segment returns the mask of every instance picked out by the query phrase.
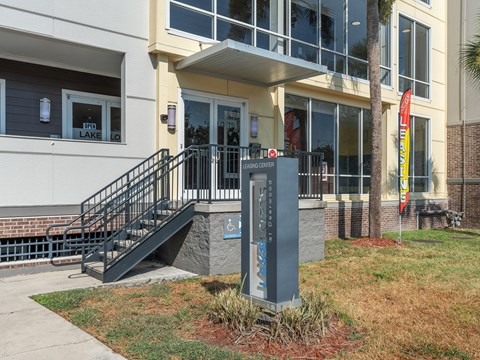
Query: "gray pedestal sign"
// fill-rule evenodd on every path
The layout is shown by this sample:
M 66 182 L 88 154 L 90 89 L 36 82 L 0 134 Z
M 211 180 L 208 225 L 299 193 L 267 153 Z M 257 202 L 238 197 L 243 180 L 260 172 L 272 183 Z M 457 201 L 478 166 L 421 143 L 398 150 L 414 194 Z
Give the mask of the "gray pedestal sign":
M 290 158 L 277 158 L 273 159 L 250 160 L 242 162 L 242 224 L 241 269 L 242 277 L 245 281 L 241 292 L 261 306 L 277 311 L 286 306 L 298 306 L 300 302 L 298 295 L 299 237 L 298 184 L 298 160 Z

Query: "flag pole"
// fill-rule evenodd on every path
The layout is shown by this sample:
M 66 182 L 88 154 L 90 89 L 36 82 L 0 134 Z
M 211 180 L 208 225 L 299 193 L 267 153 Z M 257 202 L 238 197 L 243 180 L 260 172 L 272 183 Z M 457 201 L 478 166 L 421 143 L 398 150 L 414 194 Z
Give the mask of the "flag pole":
M 400 179 L 401 181 L 400 162 L 400 134 L 401 114 L 399 110 L 398 117 L 398 163 L 397 161 L 398 166 L 397 171 L 397 182 L 399 198 L 399 208 L 398 206 L 399 212 L 399 235 L 397 239 L 397 244 L 401 244 L 402 238 L 402 228 L 401 207 L 401 186 Z
M 398 179 L 399 201 L 399 232 L 398 243 L 400 244 L 402 239 L 401 238 L 402 234 L 401 232 L 402 214 L 409 201 L 409 168 L 410 146 L 410 113 L 411 89 L 407 89 L 403 94 L 400 103 L 400 108 L 398 120 Z

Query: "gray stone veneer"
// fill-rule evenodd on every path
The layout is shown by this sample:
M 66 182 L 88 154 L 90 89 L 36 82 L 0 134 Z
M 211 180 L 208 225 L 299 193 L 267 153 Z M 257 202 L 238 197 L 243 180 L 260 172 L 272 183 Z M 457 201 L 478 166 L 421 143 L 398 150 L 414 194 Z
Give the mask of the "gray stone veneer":
M 202 275 L 224 274 L 240 272 L 241 239 L 223 239 L 223 231 L 224 217 L 228 214 L 241 214 L 240 202 L 224 202 L 226 203 L 200 204 L 195 204 L 195 215 L 193 221 L 158 249 L 156 253 L 156 257 L 170 265 Z M 299 234 L 299 244 L 300 262 L 320 260 L 324 258 L 324 213 L 325 203 L 317 200 L 300 200 L 300 206 L 299 221 L 300 225 Z

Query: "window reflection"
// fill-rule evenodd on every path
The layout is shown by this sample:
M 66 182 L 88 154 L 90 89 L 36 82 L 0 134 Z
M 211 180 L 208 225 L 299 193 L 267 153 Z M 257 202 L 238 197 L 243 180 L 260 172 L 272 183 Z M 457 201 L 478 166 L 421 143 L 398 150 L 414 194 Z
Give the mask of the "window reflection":
M 410 159 L 410 186 L 412 192 L 428 192 L 428 119 L 419 117 L 411 117 L 412 122 L 411 127 L 413 131 Z
M 429 94 L 429 29 L 426 27 L 400 15 L 399 20 L 399 76 L 399 91 L 404 91 L 410 88 L 414 95 L 421 97 L 428 98 Z
M 312 151 L 324 153 L 324 165 L 323 174 L 326 187 L 324 183 L 324 193 L 334 193 L 335 191 L 334 184 L 335 180 L 334 176 L 335 172 L 335 140 L 336 132 L 335 128 L 336 120 L 336 104 L 329 103 L 321 101 L 313 100 L 312 103 L 312 114 L 311 145 Z
M 213 0 L 170 0 L 170 27 L 204 37 L 220 41 L 230 39 L 271 51 L 323 65 L 332 71 L 368 80 L 366 26 L 366 0 L 290 0 L 286 1 L 264 0 L 217 0 L 213 6 Z M 390 32 L 390 24 L 380 26 L 382 84 L 391 85 Z M 425 66 L 419 75 L 421 79 L 429 75 Z M 413 63 L 405 63 L 405 71 L 413 67 Z M 411 51 L 410 44 L 404 51 Z M 425 91 L 419 87 L 419 92 Z M 427 40 L 419 33 L 423 40 Z M 423 46 L 419 40 L 419 46 Z
M 307 151 L 307 131 L 306 127 L 307 121 L 307 111 L 308 99 L 302 97 L 291 95 L 285 95 L 285 114 L 284 137 L 284 148 L 291 150 L 298 150 Z
M 321 22 L 321 47 L 327 49 L 344 54 L 345 37 L 345 33 L 344 29 L 345 19 L 344 2 L 337 0 L 324 0 L 322 3 L 321 13 L 322 11 Z
M 226 39 L 230 39 L 251 45 L 252 43 L 252 30 L 248 28 L 244 27 L 231 23 L 222 20 L 218 20 L 217 25 L 217 37 L 219 41 L 225 40 Z
M 252 0 L 217 0 L 217 13 L 235 20 L 251 24 L 252 22 Z
M 312 0 L 292 0 L 291 7 L 291 36 L 296 39 L 317 45 L 318 43 L 318 1 Z
M 208 38 L 212 38 L 213 33 L 212 22 L 213 17 L 206 15 L 180 7 L 176 5 L 172 4 L 170 10 L 170 26 L 173 28 L 193 34 L 204 37 Z M 189 21 L 185 21 L 186 18 Z
M 289 94 L 285 94 L 285 149 L 305 150 L 324 153 L 324 161 L 323 165 L 324 175 L 322 184 L 324 193 L 365 194 L 369 192 L 370 188 L 372 145 L 372 115 L 370 110 L 316 100 Z
M 349 16 L 348 23 L 348 47 L 349 55 L 360 59 L 367 60 L 367 41 L 366 18 L 366 0 L 348 1 L 348 12 Z

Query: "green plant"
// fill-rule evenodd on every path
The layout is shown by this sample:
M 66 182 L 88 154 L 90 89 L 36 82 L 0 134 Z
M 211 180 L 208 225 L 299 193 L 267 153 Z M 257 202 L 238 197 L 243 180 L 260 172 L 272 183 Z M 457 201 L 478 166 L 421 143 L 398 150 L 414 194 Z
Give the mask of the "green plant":
M 213 300 L 209 309 L 209 316 L 214 321 L 227 324 L 230 328 L 239 330 L 241 333 L 250 332 L 257 321 L 260 314 L 260 309 L 250 301 L 239 294 L 237 290 L 233 289 L 228 289 L 219 293 Z
M 307 343 L 312 340 L 326 335 L 333 312 L 325 299 L 320 297 L 314 291 L 305 291 L 302 295 L 302 304 L 298 307 L 285 307 L 278 314 L 273 314 L 270 326 L 269 333 L 273 338 L 280 338 L 282 342 L 299 341 Z

